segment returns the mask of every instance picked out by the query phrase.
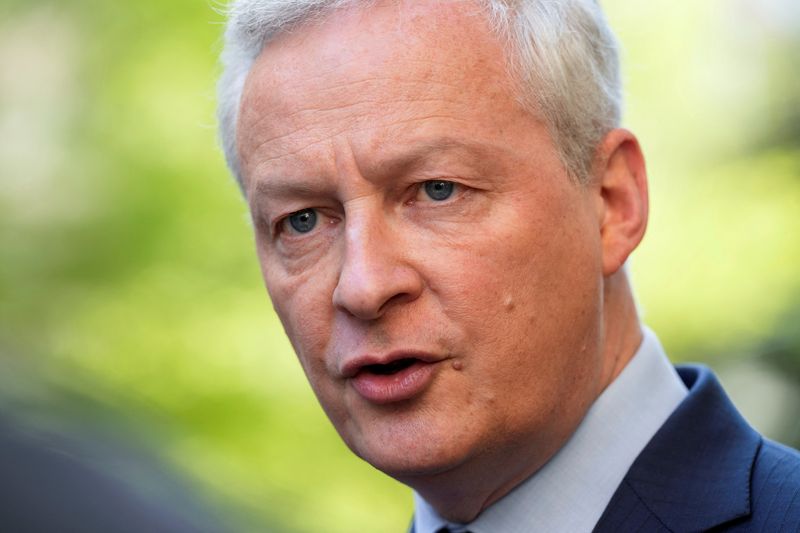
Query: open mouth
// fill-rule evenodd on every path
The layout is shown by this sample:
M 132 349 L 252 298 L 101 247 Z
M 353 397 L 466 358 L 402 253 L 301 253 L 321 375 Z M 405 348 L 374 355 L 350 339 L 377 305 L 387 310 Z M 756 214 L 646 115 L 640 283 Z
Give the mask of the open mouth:
M 379 364 L 365 365 L 360 371 L 378 375 L 392 375 L 402 371 L 408 368 L 420 360 L 413 358 L 405 358 L 403 359 L 399 359 L 386 364 Z
M 438 359 L 424 355 L 418 357 L 405 353 L 393 359 L 391 355 L 386 358 L 384 363 L 375 362 L 378 358 L 369 358 L 355 359 L 351 361 L 349 367 L 345 367 L 343 374 L 357 393 L 369 402 L 376 404 L 384 404 L 408 400 L 422 393 L 430 385 L 436 374 Z

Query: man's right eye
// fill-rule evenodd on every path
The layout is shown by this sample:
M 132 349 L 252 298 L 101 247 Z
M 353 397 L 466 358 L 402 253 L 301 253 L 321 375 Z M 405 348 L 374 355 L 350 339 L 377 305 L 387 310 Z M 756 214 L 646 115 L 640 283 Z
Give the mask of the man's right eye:
M 314 229 L 317 223 L 317 212 L 313 209 L 304 209 L 291 214 L 284 220 L 284 224 L 288 223 L 288 224 L 296 233 L 307 233 Z
M 456 185 L 454 182 L 445 180 L 432 180 L 424 182 L 424 190 L 429 198 L 437 202 L 441 202 L 450 198 L 454 191 Z

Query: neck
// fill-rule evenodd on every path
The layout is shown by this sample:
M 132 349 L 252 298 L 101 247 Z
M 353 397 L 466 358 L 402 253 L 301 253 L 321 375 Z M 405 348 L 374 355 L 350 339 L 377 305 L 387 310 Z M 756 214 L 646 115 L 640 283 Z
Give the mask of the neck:
M 600 382 L 602 387 L 597 392 L 597 397 L 616 379 L 635 354 L 641 344 L 643 338 L 642 327 L 639 319 L 633 294 L 625 269 L 621 270 L 605 279 L 604 290 L 604 314 L 603 325 L 604 329 L 603 352 L 603 359 L 605 366 Z
M 508 446 L 501 450 L 486 450 L 458 467 L 450 469 L 437 475 L 425 475 L 424 479 L 410 477 L 397 479 L 401 482 L 414 488 L 443 518 L 456 523 L 469 523 L 487 508 L 499 500 L 543 466 L 546 461 L 557 452 L 560 444 L 547 452 L 539 455 L 538 463 L 530 461 L 537 456 L 531 453 L 531 442 L 526 442 L 513 446 Z M 534 448 L 541 449 L 546 443 L 534 443 Z

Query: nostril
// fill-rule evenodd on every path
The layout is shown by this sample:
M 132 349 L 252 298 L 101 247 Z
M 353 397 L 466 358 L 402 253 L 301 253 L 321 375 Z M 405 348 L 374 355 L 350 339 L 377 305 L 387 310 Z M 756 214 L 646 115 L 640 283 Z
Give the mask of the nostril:
M 390 297 L 381 307 L 379 311 L 381 315 L 389 308 L 396 305 L 400 305 L 414 300 L 416 297 L 409 292 L 401 292 Z

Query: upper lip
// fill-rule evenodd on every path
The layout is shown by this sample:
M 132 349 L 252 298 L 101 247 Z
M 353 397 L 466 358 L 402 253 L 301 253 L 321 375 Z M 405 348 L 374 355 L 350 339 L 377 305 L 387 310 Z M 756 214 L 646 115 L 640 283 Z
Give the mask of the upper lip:
M 443 358 L 428 352 L 412 350 L 396 350 L 383 355 L 369 354 L 361 355 L 348 360 L 344 364 L 341 368 L 340 373 L 343 378 L 352 378 L 364 367 L 372 365 L 383 365 L 404 359 L 415 359 L 427 363 L 433 363 L 442 360 Z

